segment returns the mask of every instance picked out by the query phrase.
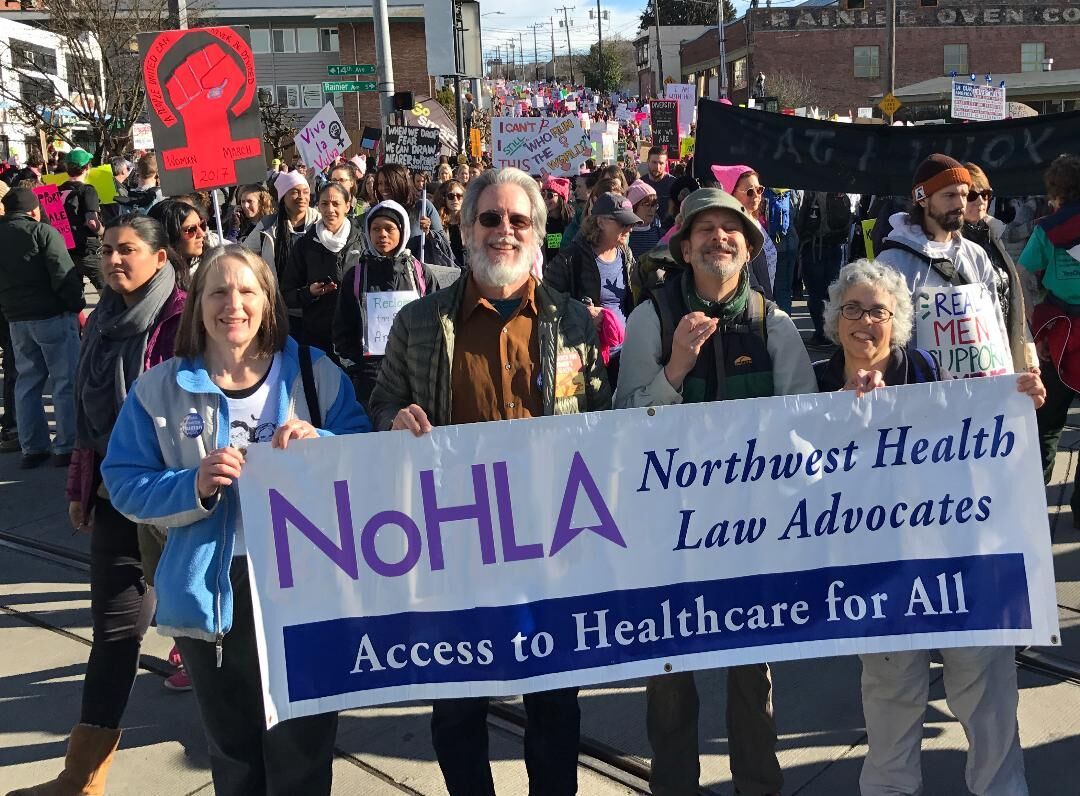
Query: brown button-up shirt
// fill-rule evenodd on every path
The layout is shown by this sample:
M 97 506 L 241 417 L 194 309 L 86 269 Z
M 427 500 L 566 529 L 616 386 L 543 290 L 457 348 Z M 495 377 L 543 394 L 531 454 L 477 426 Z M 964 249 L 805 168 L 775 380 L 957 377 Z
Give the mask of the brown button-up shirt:
M 491 302 L 482 297 L 470 274 L 456 322 L 451 379 L 452 396 L 451 415 L 454 424 L 534 417 L 543 415 L 543 399 L 538 377 L 541 372 L 539 337 L 539 310 L 535 295 L 536 281 L 530 278 L 520 305 L 505 322 Z

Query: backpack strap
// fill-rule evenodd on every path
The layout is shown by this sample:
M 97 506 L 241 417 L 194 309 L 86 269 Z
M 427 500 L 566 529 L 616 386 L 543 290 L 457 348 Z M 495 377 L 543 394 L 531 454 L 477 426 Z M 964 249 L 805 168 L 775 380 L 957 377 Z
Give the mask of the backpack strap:
M 937 364 L 932 355 L 926 350 L 916 348 L 909 351 L 915 372 L 917 383 L 923 383 L 940 381 L 940 376 Z M 923 370 L 924 365 L 928 370 Z
M 882 242 L 880 253 L 891 249 L 904 251 L 915 256 L 926 263 L 940 276 L 952 286 L 961 286 L 969 283 L 960 273 L 959 270 L 953 262 L 947 258 L 939 257 L 931 257 L 924 252 L 902 242 L 892 239 L 887 239 Z
M 419 260 L 415 258 L 412 258 L 412 265 L 416 279 L 417 284 L 420 289 L 419 291 L 421 296 L 426 295 L 427 291 L 426 279 L 424 275 L 422 266 Z
M 660 324 L 661 344 L 661 365 L 666 365 L 670 359 L 672 351 L 674 333 L 683 313 L 682 308 L 674 305 L 681 276 L 660 284 L 648 293 L 649 298 L 652 303 Z
M 313 370 L 313 364 L 310 346 L 302 343 L 299 347 L 299 358 L 300 370 L 305 397 L 312 425 L 317 428 L 321 428 L 323 423 Z

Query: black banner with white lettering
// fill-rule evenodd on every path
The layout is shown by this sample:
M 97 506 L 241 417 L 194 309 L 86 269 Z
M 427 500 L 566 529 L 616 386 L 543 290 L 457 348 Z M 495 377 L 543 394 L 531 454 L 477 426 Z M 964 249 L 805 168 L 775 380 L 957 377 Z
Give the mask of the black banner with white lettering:
M 1075 153 L 1080 136 L 1080 111 L 996 122 L 898 127 L 836 123 L 733 107 L 703 98 L 698 105 L 698 122 L 694 170 L 697 177 L 706 176 L 711 165 L 747 164 L 757 170 L 763 185 L 801 189 L 910 197 L 914 170 L 929 154 L 944 153 L 962 162 L 975 162 L 984 169 L 996 193 L 1006 195 L 1044 194 L 1043 173 L 1054 158 L 1063 153 Z
M 434 128 L 407 126 L 387 126 L 382 137 L 383 155 L 383 164 L 400 164 L 415 172 L 433 173 L 437 165 L 441 146 L 439 130 Z

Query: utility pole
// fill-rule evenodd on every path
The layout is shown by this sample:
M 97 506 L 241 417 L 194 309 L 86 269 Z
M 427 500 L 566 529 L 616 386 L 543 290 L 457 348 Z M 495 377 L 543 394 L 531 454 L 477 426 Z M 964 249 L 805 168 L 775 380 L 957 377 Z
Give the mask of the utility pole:
M 718 93 L 718 99 L 725 99 L 728 95 L 728 76 L 726 64 L 726 29 L 724 17 L 724 5 L 723 0 L 718 0 L 718 37 L 719 65 L 718 74 L 719 78 Z
M 515 54 L 516 45 L 514 41 L 510 40 L 507 44 L 507 46 L 510 50 L 510 59 L 511 69 L 509 73 L 508 79 L 513 80 L 517 67 L 516 55 Z
M 465 151 L 465 134 L 463 112 L 462 92 L 460 76 L 465 70 L 464 63 L 463 20 L 461 14 L 461 3 L 456 0 L 452 3 L 455 62 L 455 69 L 453 77 L 453 86 L 455 98 L 455 125 L 458 153 L 462 155 Z
M 897 10 L 895 0 L 886 0 L 886 31 L 887 53 L 886 88 L 886 96 L 891 96 L 895 88 L 896 54 L 896 18 Z M 893 123 L 893 115 L 889 113 L 889 124 Z
M 596 0 L 597 10 L 596 8 L 598 29 L 598 46 L 597 73 L 601 83 L 597 88 L 598 92 L 603 90 L 603 72 L 602 57 L 603 53 L 602 48 L 602 15 L 600 5 L 600 0 Z
M 381 109 L 380 122 L 385 125 L 393 114 L 393 96 L 395 92 L 390 35 L 388 23 L 387 0 L 373 0 L 372 10 L 375 36 L 376 71 L 379 88 Z
M 521 70 L 522 80 L 526 80 L 527 76 L 524 65 L 524 55 L 523 34 L 519 30 L 518 48 Z
M 564 26 L 566 31 L 567 47 L 569 63 L 570 79 L 571 85 L 575 83 L 574 79 L 572 55 L 570 41 L 568 12 L 575 9 L 573 7 L 563 7 L 554 10 L 558 11 L 562 11 L 564 16 Z
M 557 81 L 557 59 L 555 47 L 555 32 L 554 18 L 549 16 L 549 22 L 551 26 L 551 37 L 552 69 L 552 79 Z
M 658 4 L 659 0 L 653 0 L 656 41 L 657 62 L 659 75 L 658 78 L 659 82 L 654 87 L 655 92 L 658 86 L 663 86 L 664 76 L 662 51 L 661 40 L 661 27 L 659 6 Z
M 534 77 L 536 82 L 540 82 L 538 57 L 537 38 L 537 29 L 542 27 L 542 23 L 534 23 L 529 26 L 532 28 L 534 41 Z

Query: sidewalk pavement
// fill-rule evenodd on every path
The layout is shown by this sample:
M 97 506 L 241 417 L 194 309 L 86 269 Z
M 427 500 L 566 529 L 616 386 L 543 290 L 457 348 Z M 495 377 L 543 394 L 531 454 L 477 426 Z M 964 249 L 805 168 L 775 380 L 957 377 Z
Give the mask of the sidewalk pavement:
M 84 568 L 11 549 L 0 542 L 0 726 L 0 791 L 43 781 L 60 771 L 69 727 L 76 721 L 90 634 L 88 574 Z M 860 667 L 857 659 L 847 657 L 775 664 L 775 705 L 786 794 L 825 796 L 857 793 L 858 774 L 866 749 L 858 687 Z M 212 793 L 207 757 L 193 696 L 164 691 L 160 674 L 145 670 L 139 673 L 124 721 L 125 732 L 110 781 L 109 794 L 177 796 Z M 427 705 L 413 703 L 342 713 L 335 770 L 334 794 L 445 794 L 431 747 Z M 1080 738 L 1080 685 L 1021 668 L 1020 724 L 1031 794 L 1077 793 L 1071 774 Z M 64 471 L 48 468 L 20 472 L 17 454 L 0 455 L 0 533 L 14 534 L 87 556 L 89 538 L 71 533 L 63 497 Z M 1073 414 L 1059 454 L 1054 482 L 1048 490 L 1051 523 L 1056 529 L 1055 557 L 1063 646 L 1041 652 L 1049 664 L 1080 669 L 1080 533 L 1073 529 L 1068 499 L 1080 447 L 1080 414 Z M 648 762 L 643 683 L 629 682 L 581 691 L 582 733 L 643 762 Z M 963 793 L 965 735 L 945 704 L 940 667 L 934 666 L 923 748 L 926 796 Z M 702 782 L 713 793 L 731 794 L 724 711 L 725 680 L 720 672 L 700 673 Z M 511 726 L 498 722 L 491 728 L 491 756 L 499 794 L 527 793 L 521 737 Z M 590 796 L 642 792 L 582 766 L 578 792 Z M 162 671 L 171 643 L 151 629 L 143 647 L 144 665 Z

